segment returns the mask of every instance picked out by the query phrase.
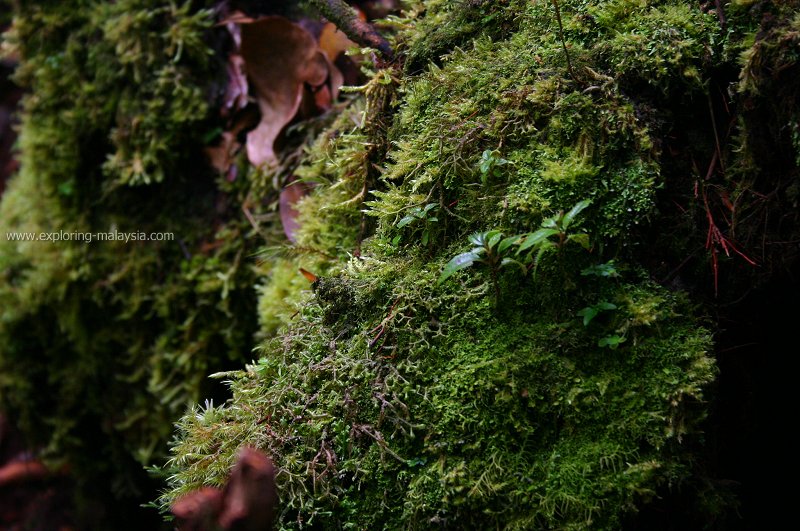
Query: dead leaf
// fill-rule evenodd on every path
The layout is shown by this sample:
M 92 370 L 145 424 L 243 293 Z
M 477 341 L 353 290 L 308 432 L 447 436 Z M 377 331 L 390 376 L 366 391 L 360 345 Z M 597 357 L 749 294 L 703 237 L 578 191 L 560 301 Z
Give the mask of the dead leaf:
M 38 480 L 46 477 L 49 473 L 48 469 L 39 461 L 31 459 L 20 459 L 4 464 L 0 469 L 0 488 L 2 488 L 17 483 L 25 483 Z
M 317 45 L 312 35 L 298 25 L 282 17 L 269 16 L 241 25 L 241 54 L 245 62 L 247 74 L 252 83 L 261 113 L 261 120 L 257 127 L 247 135 L 247 151 L 250 162 L 256 166 L 277 164 L 274 148 L 274 143 L 283 129 L 295 116 L 302 100 L 304 83 L 315 87 L 324 83 L 329 76 L 329 68 L 325 60 L 318 51 Z
M 223 495 L 220 490 L 210 487 L 204 487 L 198 490 L 188 493 L 177 499 L 172 505 L 171 512 L 175 515 L 179 531 L 210 531 L 218 528 L 217 521 L 223 505 Z
M 253 108 L 248 108 L 237 112 L 229 122 L 228 129 L 221 134 L 219 141 L 215 145 L 206 147 L 205 151 L 211 165 L 221 174 L 226 176 L 230 182 L 235 179 L 236 173 L 235 158 L 243 147 L 238 137 L 245 131 L 255 126 L 259 119 L 258 114 Z
M 277 490 L 275 482 L 275 470 L 272 462 L 264 453 L 251 448 L 245 447 L 240 450 L 239 457 L 224 492 L 224 506 L 218 522 L 222 528 L 227 530 L 248 531 L 260 531 L 271 529 L 278 500 Z
M 339 55 L 351 48 L 359 46 L 356 43 L 349 39 L 345 33 L 338 29 L 335 24 L 328 22 L 323 28 L 319 38 L 319 46 L 321 50 L 325 52 L 328 57 L 332 62 L 336 60 Z
M 319 277 L 315 274 L 303 268 L 299 268 L 299 272 L 312 284 L 318 281 Z
M 300 226 L 297 219 L 298 215 L 296 208 L 296 204 L 312 190 L 312 184 L 300 182 L 291 182 L 280 192 L 279 205 L 280 216 L 285 235 L 292 243 L 296 243 L 296 233 Z
M 304 88 L 300 106 L 296 116 L 302 120 L 317 116 L 329 110 L 332 106 L 339 94 L 339 90 L 343 84 L 344 79 L 340 71 L 329 59 L 325 53 L 318 51 L 318 60 L 324 62 L 329 75 L 324 83 L 318 86 L 312 86 L 307 84 Z
M 228 82 L 223 102 L 222 113 L 224 117 L 245 107 L 247 103 L 249 93 L 244 60 L 242 56 L 238 54 L 230 54 L 227 66 Z
M 229 131 L 222 132 L 222 139 L 219 145 L 207 147 L 206 152 L 209 158 L 211 164 L 220 174 L 227 174 L 232 165 L 235 155 L 242 146 L 237 141 L 235 135 Z
M 327 56 L 331 63 L 335 65 L 334 75 L 340 78 L 332 80 L 332 86 L 338 88 L 344 85 L 359 85 L 363 75 L 358 65 L 363 61 L 364 57 L 360 55 L 348 56 L 344 54 L 348 50 L 359 46 L 353 41 L 333 23 L 327 22 L 321 30 L 319 38 L 319 47 Z M 359 18 L 366 20 L 364 14 L 359 11 Z
M 274 464 L 264 453 L 254 449 L 245 447 L 240 450 L 239 456 L 226 486 L 223 491 L 210 487 L 205 487 L 182 496 L 173 503 L 171 511 L 176 517 L 179 531 L 262 531 L 271 529 L 278 500 Z

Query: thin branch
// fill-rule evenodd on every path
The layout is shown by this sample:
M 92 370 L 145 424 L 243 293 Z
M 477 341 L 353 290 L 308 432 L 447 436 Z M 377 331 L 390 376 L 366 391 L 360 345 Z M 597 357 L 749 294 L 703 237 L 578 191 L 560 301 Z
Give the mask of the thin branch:
M 558 0 L 552 0 L 555 10 L 557 20 L 559 28 L 559 36 L 565 55 L 569 71 L 571 76 L 577 82 L 577 78 L 573 69 L 570 56 L 565 40 L 564 36 L 562 20 Z
M 332 22 L 351 39 L 360 45 L 367 46 L 377 49 L 388 60 L 393 59 L 394 53 L 389 43 L 375 29 L 372 25 L 360 19 L 356 11 L 341 0 L 308 0 L 308 3 L 327 19 Z

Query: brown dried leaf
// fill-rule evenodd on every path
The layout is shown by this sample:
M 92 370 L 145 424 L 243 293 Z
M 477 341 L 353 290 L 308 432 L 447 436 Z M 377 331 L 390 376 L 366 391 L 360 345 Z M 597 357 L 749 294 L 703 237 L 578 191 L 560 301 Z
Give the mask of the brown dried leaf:
M 331 62 L 323 51 L 318 51 L 317 60 L 324 63 L 329 74 L 326 80 L 321 84 L 317 86 L 307 84 L 304 89 L 301 104 L 298 110 L 297 116 L 301 119 L 307 119 L 321 114 L 330 109 L 338 96 L 339 90 L 343 84 L 344 79 L 339 69 Z
M 211 164 L 219 173 L 227 176 L 230 181 L 235 179 L 236 166 L 234 165 L 235 159 L 240 151 L 242 146 L 239 140 L 241 133 L 253 127 L 258 123 L 259 119 L 257 111 L 252 107 L 237 112 L 231 119 L 227 130 L 222 133 L 220 139 L 216 145 L 206 147 L 205 150 Z
M 298 215 L 295 205 L 313 189 L 311 184 L 300 182 L 289 183 L 281 192 L 279 200 L 279 206 L 280 216 L 285 235 L 292 243 L 296 243 L 296 233 L 300 226 L 297 219 Z
M 39 461 L 32 459 L 21 459 L 9 462 L 0 467 L 0 488 L 19 483 L 25 483 L 38 480 L 47 476 L 49 473 L 48 469 Z
M 319 38 L 319 46 L 321 50 L 325 52 L 328 57 L 332 62 L 336 60 L 339 55 L 351 48 L 359 46 L 356 43 L 349 39 L 345 33 L 338 29 L 335 24 L 328 22 L 323 28 Z
M 211 164 L 220 174 L 226 174 L 232 165 L 234 157 L 241 147 L 233 133 L 229 131 L 222 132 L 222 139 L 219 145 L 206 147 L 206 153 L 209 158 Z
M 334 24 L 329 22 L 321 30 L 319 41 L 320 49 L 324 51 L 333 65 L 331 85 L 337 90 L 343 85 L 359 85 L 363 83 L 361 70 L 359 66 L 364 60 L 364 55 L 358 55 L 348 56 L 343 52 L 359 46 L 354 42 Z
M 175 516 L 177 521 L 177 528 L 181 531 L 209 531 L 218 529 L 217 521 L 223 505 L 223 495 L 220 490 L 210 487 L 204 487 L 198 490 L 184 495 L 175 501 L 172 506 L 171 511 Z
M 400 3 L 399 0 L 368 0 L 366 1 L 358 2 L 359 8 L 366 14 L 367 18 L 371 20 L 384 18 L 391 13 L 399 11 L 400 7 Z
M 230 54 L 227 66 L 228 82 L 224 98 L 222 111 L 223 117 L 242 109 L 246 106 L 249 93 L 244 60 L 242 56 L 238 54 Z
M 298 25 L 282 17 L 272 16 L 241 25 L 241 54 L 244 59 L 248 75 L 253 85 L 261 114 L 261 120 L 258 126 L 247 135 L 247 151 L 250 162 L 257 166 L 278 163 L 274 150 L 274 143 L 281 131 L 294 117 L 301 103 L 305 83 L 315 86 L 321 85 L 328 78 L 329 70 L 324 58 L 319 57 L 317 45 L 313 37 Z
M 272 461 L 263 453 L 255 449 L 244 447 L 240 452 L 238 460 L 233 470 L 229 481 L 224 491 L 224 507 L 219 519 L 220 526 L 226 530 L 249 531 L 260 531 L 271 529 L 276 510 L 278 499 L 277 490 L 275 482 L 275 471 Z

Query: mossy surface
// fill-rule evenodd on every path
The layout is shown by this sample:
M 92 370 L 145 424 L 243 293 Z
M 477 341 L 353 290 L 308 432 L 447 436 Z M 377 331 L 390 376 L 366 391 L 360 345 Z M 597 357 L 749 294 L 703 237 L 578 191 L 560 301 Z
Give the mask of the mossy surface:
M 141 466 L 161 461 L 174 419 L 189 405 L 214 391 L 205 376 L 212 371 L 248 361 L 256 326 L 255 268 L 249 257 L 256 249 L 253 230 L 239 212 L 247 186 L 216 181 L 202 156 L 203 139 L 214 127 L 211 104 L 217 92 L 219 65 L 214 61 L 212 18 L 202 2 L 165 2 L 146 0 L 111 2 L 81 1 L 20 3 L 5 44 L 19 56 L 16 79 L 28 91 L 22 104 L 19 155 L 21 169 L 5 190 L 0 207 L 0 395 L 2 409 L 25 431 L 32 448 L 44 447 L 44 456 L 54 465 L 67 464 L 74 473 L 78 519 L 90 529 L 135 525 L 125 515 L 145 500 L 136 498 L 148 484 Z M 10 232 L 55 233 L 62 241 L 12 241 Z M 96 233 L 136 233 L 138 241 L 97 241 Z M 171 233 L 170 241 L 143 241 L 141 235 Z M 92 232 L 96 241 L 77 240 Z M 102 506 L 119 507 L 116 516 Z M 123 498 L 131 505 L 113 505 Z
M 298 164 L 290 153 L 275 173 L 245 167 L 233 183 L 213 176 L 199 151 L 219 130 L 215 108 L 224 86 L 224 56 L 208 1 L 21 2 L 6 41 L 21 54 L 17 80 L 29 90 L 22 114 L 19 173 L 9 184 L 0 206 L 0 232 L 173 232 L 174 242 L 0 241 L 0 394 L 2 406 L 53 462 L 69 462 L 85 494 L 125 496 L 141 487 L 140 466 L 162 459 L 173 421 L 189 405 L 210 398 L 178 421 L 162 506 L 200 485 L 222 485 L 242 444 L 264 449 L 276 462 L 281 499 L 279 528 L 618 529 L 671 491 L 697 498 L 691 522 L 708 524 L 719 507 L 697 464 L 708 386 L 714 380 L 713 325 L 701 306 L 713 290 L 735 301 L 737 289 L 793 260 L 777 243 L 796 241 L 800 132 L 797 101 L 798 2 L 734 2 L 720 11 L 681 0 L 417 1 L 389 24 L 399 63 L 376 66 L 360 95 L 347 95 L 321 120 L 291 128 L 287 147 L 309 138 Z M 275 187 L 290 176 L 314 187 L 300 203 L 296 244 L 287 244 L 277 219 Z M 470 250 L 470 235 L 502 231 L 510 245 L 440 280 L 453 258 Z M 548 233 L 549 253 L 515 253 L 521 242 L 577 205 L 586 205 L 567 229 Z M 220 405 L 219 379 L 227 382 L 233 397 Z M 111 519 L 86 520 L 87 528 L 109 527 Z M 320 276 L 312 283 L 299 268 Z
M 687 444 L 698 441 L 697 423 L 704 417 L 703 390 L 715 377 L 711 335 L 685 296 L 654 284 L 639 263 L 641 237 L 657 214 L 663 144 L 656 121 L 648 121 L 655 96 L 670 102 L 704 96 L 704 73 L 722 46 L 722 31 L 713 16 L 683 2 L 561 2 L 570 69 L 550 2 L 422 2 L 410 9 L 396 42 L 408 56 L 405 73 L 375 74 L 397 90 L 394 123 L 385 133 L 388 150 L 374 189 L 363 205 L 357 192 L 368 175 L 363 162 L 374 139 L 353 120 L 323 135 L 296 171 L 306 179 L 321 183 L 301 207 L 308 245 L 335 258 L 277 335 L 261 344 L 259 360 L 244 371 L 224 373 L 234 397 L 222 406 L 207 404 L 181 419 L 170 463 L 176 473 L 162 503 L 204 484 L 222 485 L 241 445 L 262 447 L 276 461 L 281 495 L 280 528 L 618 528 L 625 517 L 667 489 L 688 488 L 695 473 Z M 467 234 L 495 229 L 508 235 L 532 233 L 546 219 L 584 200 L 591 201 L 574 228 L 589 235 L 590 250 L 567 244 L 540 259 L 535 274 L 477 264 L 439 283 L 440 272 L 450 258 L 469 249 Z M 376 225 L 356 257 L 340 252 L 358 244 L 361 209 Z M 584 309 L 600 304 L 609 310 L 583 324 Z M 614 258 L 613 275 L 590 274 Z M 307 268 L 309 257 L 297 256 L 294 266 Z M 348 141 L 366 133 L 365 148 Z

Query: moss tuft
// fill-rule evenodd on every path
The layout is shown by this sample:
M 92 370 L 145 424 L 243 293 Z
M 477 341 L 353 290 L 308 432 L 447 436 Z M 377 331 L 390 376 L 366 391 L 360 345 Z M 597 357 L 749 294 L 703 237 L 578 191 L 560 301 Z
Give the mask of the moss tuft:
M 322 250 L 330 259 L 291 319 L 267 319 L 270 337 L 261 345 L 259 360 L 241 371 L 224 374 L 234 396 L 226 405 L 195 410 L 180 421 L 170 464 L 176 471 L 162 504 L 203 484 L 222 485 L 239 446 L 247 443 L 264 449 L 277 462 L 281 501 L 280 528 L 566 528 L 618 529 L 624 516 L 647 504 L 662 489 L 686 484 L 695 472 L 685 442 L 696 440 L 704 389 L 715 377 L 710 335 L 683 296 L 652 283 L 637 261 L 637 235 L 656 210 L 657 189 L 662 185 L 659 140 L 626 89 L 646 79 L 658 92 L 703 91 L 702 73 L 716 29 L 710 16 L 679 2 L 593 4 L 589 10 L 564 1 L 565 37 L 577 77 L 573 77 L 558 38 L 551 3 L 424 2 L 407 14 L 405 30 L 397 38 L 409 60 L 399 82 L 397 115 L 387 133 L 388 152 L 370 197 L 361 195 L 373 132 L 347 117 L 360 109 L 357 99 L 336 126 L 319 137 L 296 172 L 302 178 L 322 184 L 301 204 L 299 247 Z M 498 229 L 510 234 L 532 233 L 547 218 L 586 199 L 592 202 L 575 225 L 590 235 L 590 249 L 565 245 L 541 260 L 535 277 L 479 263 L 438 283 L 444 264 L 467 247 L 468 233 Z M 281 277 L 276 275 L 262 294 L 262 308 L 272 308 Z M 375 232 L 352 257 L 365 224 L 361 209 L 375 222 Z M 641 56 L 630 47 L 636 33 L 656 57 Z M 308 262 L 300 255 L 275 264 L 283 272 Z M 620 68 L 640 68 L 640 78 L 625 77 Z M 586 307 L 604 309 L 585 323 Z M 610 29 L 613 20 L 624 22 L 623 34 Z M 597 268 L 613 257 L 616 269 Z M 594 268 L 614 275 L 581 274 Z

